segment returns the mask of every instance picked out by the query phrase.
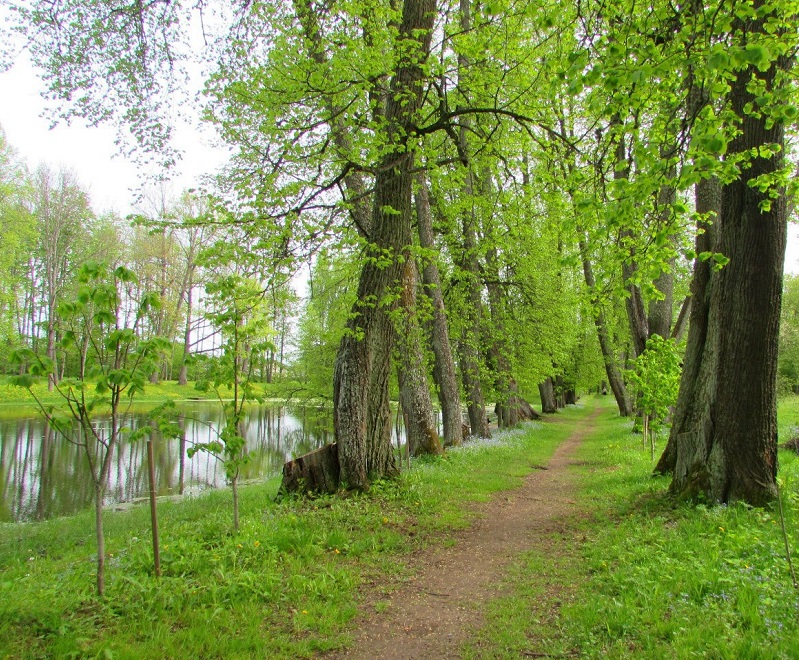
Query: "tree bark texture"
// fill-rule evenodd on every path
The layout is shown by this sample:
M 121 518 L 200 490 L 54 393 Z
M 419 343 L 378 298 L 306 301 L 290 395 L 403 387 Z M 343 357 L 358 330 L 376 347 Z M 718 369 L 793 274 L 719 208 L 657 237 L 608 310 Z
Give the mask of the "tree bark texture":
M 550 376 L 538 385 L 541 402 L 542 413 L 551 414 L 557 412 L 553 382 Z
M 776 406 L 776 365 L 783 264 L 787 231 L 787 207 L 784 193 L 773 201 L 769 210 L 761 210 L 760 204 L 769 198 L 750 184 L 757 177 L 777 172 L 783 167 L 783 151 L 770 157 L 754 157 L 738 179 L 721 187 L 720 221 L 716 228 L 714 251 L 724 254 L 730 261 L 723 269 L 710 273 L 706 336 L 698 353 L 699 364 L 686 365 L 681 387 L 693 389 L 694 406 L 672 430 L 676 453 L 671 491 L 679 496 L 702 497 L 715 503 L 741 500 L 759 506 L 776 497 L 777 443 Z M 740 132 L 729 145 L 729 154 L 739 154 L 766 144 L 784 145 L 784 125 L 778 121 L 769 127 L 766 112 L 754 117 L 743 110 L 748 103 L 758 110 L 758 104 L 748 85 L 753 78 L 759 78 L 769 90 L 773 87 L 779 66 L 774 62 L 764 74 L 752 66 L 738 73 L 729 93 L 730 106 L 741 119 Z M 762 21 L 746 26 L 751 31 L 762 30 Z M 689 336 L 703 329 L 690 327 Z
M 712 271 L 710 261 L 695 258 L 691 285 L 689 329 L 677 402 L 673 413 L 670 436 L 665 449 L 655 468 L 655 473 L 672 474 L 676 463 L 676 437 L 695 427 L 700 421 L 704 403 L 697 399 L 700 371 L 703 360 L 702 356 L 707 339 L 710 303 L 710 283 Z M 717 179 L 702 179 L 695 187 L 695 205 L 697 213 L 708 220 L 698 222 L 695 248 L 697 255 L 712 250 L 715 245 L 715 237 L 721 221 L 721 186 Z M 705 369 L 709 370 L 711 356 L 707 356 Z
M 331 443 L 286 463 L 283 468 L 283 478 L 279 492 L 298 492 L 333 493 L 337 491 L 339 484 L 340 471 L 338 459 L 337 444 Z
M 417 456 L 427 454 L 437 455 L 442 453 L 442 448 L 437 432 L 434 418 L 425 362 L 421 344 L 421 329 L 416 316 L 416 291 L 419 279 L 415 260 L 411 258 L 405 261 L 403 271 L 402 307 L 404 311 L 400 323 L 398 344 L 399 360 L 398 376 L 400 393 L 400 401 L 404 415 L 407 440 L 411 456 Z
M 394 147 L 380 160 L 376 176 L 370 240 L 359 280 L 357 301 L 340 345 L 334 369 L 334 423 L 342 482 L 349 488 L 366 489 L 371 478 L 389 476 L 397 472 L 390 441 L 391 430 L 388 391 L 392 348 L 395 337 L 392 315 L 398 304 L 397 293 L 402 287 L 403 263 L 410 258 L 412 211 L 412 170 L 415 154 L 406 141 L 422 97 L 423 62 L 429 52 L 436 4 L 434 0 L 404 0 L 399 38 L 403 45 L 399 64 L 391 82 L 391 89 L 386 108 L 386 142 Z M 415 41 L 416 48 L 407 47 Z
M 431 303 L 432 309 L 432 320 L 430 334 L 430 339 L 434 357 L 433 377 L 436 385 L 442 413 L 443 429 L 443 443 L 445 447 L 456 446 L 462 443 L 462 418 L 460 394 L 456 371 L 451 346 L 439 271 L 436 262 L 431 259 L 425 259 L 422 275 L 424 290 Z M 416 189 L 415 198 L 420 247 L 425 250 L 435 249 L 427 179 L 419 173 L 416 178 Z

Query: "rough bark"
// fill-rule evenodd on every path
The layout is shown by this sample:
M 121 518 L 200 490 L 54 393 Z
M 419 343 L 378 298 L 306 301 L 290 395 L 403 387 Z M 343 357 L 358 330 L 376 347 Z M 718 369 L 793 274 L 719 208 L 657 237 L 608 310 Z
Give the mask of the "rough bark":
M 676 437 L 695 427 L 701 418 L 703 403 L 697 399 L 698 382 L 707 336 L 709 322 L 711 266 L 709 262 L 695 258 L 691 285 L 689 330 L 678 397 L 673 415 L 669 440 L 655 468 L 655 473 L 672 474 L 676 463 Z M 695 185 L 695 208 L 700 217 L 707 218 L 698 222 L 695 248 L 696 254 L 711 251 L 715 245 L 715 234 L 719 230 L 721 203 L 721 187 L 717 179 L 704 179 Z M 706 370 L 710 367 L 710 355 L 706 359 Z
M 318 493 L 333 493 L 338 490 L 340 473 L 338 458 L 337 444 L 333 443 L 297 458 L 284 464 L 283 471 L 283 476 L 279 492 L 284 493 L 298 492 L 303 493 L 309 492 Z
M 671 491 L 680 497 L 702 497 L 711 502 L 743 501 L 759 506 L 776 497 L 777 443 L 776 408 L 776 365 L 783 262 L 787 232 L 787 206 L 784 191 L 766 210 L 759 207 L 768 198 L 750 183 L 757 177 L 777 172 L 783 167 L 783 150 L 773 156 L 753 158 L 737 180 L 722 186 L 720 222 L 716 229 L 715 250 L 730 258 L 728 265 L 710 276 L 707 332 L 698 363 L 685 370 L 683 380 L 693 378 L 694 415 L 671 430 L 677 447 Z M 743 109 L 750 103 L 756 110 L 759 103 L 748 87 L 752 78 L 759 78 L 768 90 L 774 85 L 780 60 L 763 73 L 751 66 L 740 72 L 730 86 L 729 101 L 731 109 L 741 118 L 740 132 L 729 145 L 729 154 L 743 153 L 765 144 L 784 145 L 784 125 L 778 121 L 769 126 L 767 112 L 748 116 Z M 746 25 L 749 34 L 763 29 L 762 20 Z
M 542 413 L 547 414 L 552 414 L 557 412 L 553 382 L 550 376 L 538 385 L 541 402 Z
M 422 275 L 424 290 L 430 301 L 432 309 L 432 317 L 430 339 L 434 357 L 433 377 L 437 390 L 442 413 L 443 429 L 443 445 L 447 447 L 460 445 L 462 441 L 462 418 L 460 394 L 451 346 L 439 271 L 434 259 L 425 259 Z M 435 250 L 427 179 L 420 173 L 416 178 L 415 204 L 420 245 L 423 250 Z
M 391 315 L 397 304 L 392 294 L 402 281 L 402 265 L 410 256 L 407 249 L 411 244 L 413 151 L 406 142 L 414 116 L 421 102 L 423 72 L 422 63 L 429 50 L 435 11 L 435 0 L 406 0 L 403 5 L 399 39 L 419 44 L 417 49 L 404 48 L 393 80 L 386 108 L 386 143 L 395 146 L 382 157 L 377 169 L 369 246 L 359 280 L 358 297 L 338 352 L 334 369 L 334 425 L 338 448 L 341 480 L 350 488 L 363 489 L 368 487 L 370 478 L 393 475 L 397 472 L 390 441 L 391 426 L 388 393 L 391 352 L 395 336 Z
M 540 414 L 534 410 L 530 403 L 518 394 L 513 394 L 510 403 L 518 412 L 516 421 L 514 426 L 525 420 L 539 420 L 542 418 Z M 494 409 L 495 414 L 499 417 L 501 413 L 501 407 L 498 401 Z
M 436 429 L 421 342 L 421 329 L 416 317 L 416 291 L 418 284 L 418 275 L 415 259 L 409 259 L 404 263 L 403 280 L 402 305 L 405 313 L 400 321 L 400 327 L 398 347 L 399 351 L 399 364 L 398 377 L 400 393 L 400 401 L 404 416 L 407 442 L 411 456 L 442 453 L 442 447 Z

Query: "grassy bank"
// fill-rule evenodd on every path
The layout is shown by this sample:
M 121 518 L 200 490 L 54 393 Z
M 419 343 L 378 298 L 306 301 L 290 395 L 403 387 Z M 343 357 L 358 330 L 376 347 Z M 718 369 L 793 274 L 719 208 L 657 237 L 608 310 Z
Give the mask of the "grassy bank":
M 763 510 L 740 505 L 712 506 L 677 504 L 665 497 L 669 479 L 651 477 L 652 460 L 640 446 L 640 437 L 629 434 L 630 424 L 609 413 L 601 418 L 594 433 L 581 448 L 579 514 L 546 540 L 544 547 L 529 553 L 513 567 L 507 583 L 508 597 L 491 603 L 487 625 L 464 650 L 464 658 L 571 657 L 610 658 L 799 658 L 799 591 L 792 586 L 778 506 Z M 799 555 L 799 457 L 789 452 L 780 452 L 780 477 L 786 526 L 792 551 Z M 780 438 L 788 439 L 791 427 L 799 424 L 799 397 L 780 403 Z
M 186 385 L 180 385 L 175 381 L 162 381 L 156 384 L 147 384 L 143 393 L 137 393 L 135 401 L 150 402 L 160 402 L 166 399 L 177 400 L 217 400 L 217 393 L 212 389 L 198 389 L 195 383 L 191 382 Z M 20 406 L 34 403 L 33 397 L 26 389 L 10 385 L 7 377 L 0 377 L 0 406 Z M 291 393 L 300 389 L 299 385 L 290 383 L 255 383 L 253 387 L 257 394 L 268 398 L 273 397 L 284 398 Z M 48 391 L 46 382 L 42 381 L 33 386 L 33 392 L 42 401 L 48 403 L 60 401 L 58 394 Z M 232 389 L 222 386 L 219 391 L 223 398 L 232 398 Z
M 277 483 L 247 487 L 241 490 L 241 532 L 232 535 L 230 492 L 218 491 L 197 499 L 159 505 L 164 576 L 158 581 L 151 574 L 151 551 L 147 509 L 142 508 L 126 513 L 108 513 L 105 520 L 109 558 L 107 600 L 100 602 L 93 595 L 94 550 L 91 513 L 37 524 L 0 525 L 0 652 L 9 657 L 81 657 L 150 658 L 175 657 L 306 657 L 346 642 L 346 624 L 356 612 L 358 585 L 373 579 L 400 579 L 406 574 L 405 561 L 408 553 L 422 546 L 446 542 L 445 531 L 468 524 L 467 504 L 488 499 L 493 492 L 515 486 L 532 465 L 546 461 L 556 446 L 571 430 L 567 424 L 544 424 L 512 432 L 504 442 L 477 444 L 433 461 L 421 462 L 395 482 L 376 485 L 368 495 L 274 502 Z M 586 413 L 574 408 L 563 416 L 577 418 Z
M 212 389 L 198 389 L 193 382 L 181 386 L 175 381 L 163 381 L 156 384 L 148 384 L 144 391 L 136 394 L 132 410 L 137 411 L 149 410 L 167 400 L 178 402 L 193 401 L 218 401 L 220 396 L 224 399 L 231 399 L 233 395 L 232 389 L 224 386 L 220 387 L 218 393 Z M 6 377 L 0 377 L 0 419 L 39 414 L 32 394 L 25 389 L 10 385 Z M 253 385 L 256 394 L 267 400 L 284 401 L 288 400 L 300 405 L 304 403 L 315 404 L 316 400 L 302 398 L 303 390 L 297 383 L 257 383 Z M 48 391 L 46 382 L 34 384 L 33 393 L 45 405 L 60 404 L 64 401 L 56 393 Z
M 274 502 L 277 482 L 242 489 L 242 529 L 231 534 L 231 497 L 227 490 L 160 506 L 164 577 L 152 578 L 148 511 L 144 508 L 106 515 L 109 560 L 107 600 L 98 602 L 93 593 L 94 550 L 91 513 L 41 523 L 0 526 L 0 655 L 7 657 L 104 657 L 127 658 L 240 657 L 301 658 L 347 643 L 347 625 L 356 612 L 359 585 L 410 578 L 406 562 L 411 552 L 426 546 L 448 543 L 446 531 L 469 524 L 468 505 L 518 484 L 531 465 L 542 463 L 596 403 L 605 409 L 580 451 L 578 514 L 554 526 L 551 535 L 512 566 L 506 585 L 507 596 L 488 603 L 485 625 L 462 650 L 464 658 L 573 657 L 628 657 L 799 658 L 799 592 L 791 586 L 777 511 L 736 506 L 679 506 L 664 496 L 669 480 L 650 476 L 652 461 L 627 421 L 617 418 L 605 397 L 557 414 L 559 423 L 528 426 L 499 442 L 479 443 L 436 460 L 421 461 L 395 482 L 378 484 L 368 495 Z M 780 473 L 786 522 L 794 552 L 799 544 L 799 458 L 783 452 Z M 781 434 L 799 421 L 799 398 L 781 404 Z

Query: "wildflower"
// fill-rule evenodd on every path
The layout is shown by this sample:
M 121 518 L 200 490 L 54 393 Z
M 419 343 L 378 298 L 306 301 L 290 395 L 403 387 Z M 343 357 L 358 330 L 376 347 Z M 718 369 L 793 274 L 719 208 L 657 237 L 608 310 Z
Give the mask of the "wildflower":
M 382 520 L 383 524 L 387 524 L 388 522 L 388 520 L 385 516 Z
M 723 532 L 726 530 L 722 527 L 717 528 L 722 532 Z
M 340 554 L 340 553 L 339 549 L 335 548 L 337 549 L 334 549 L 335 554 Z
M 302 610 L 302 614 L 308 614 L 308 611 L 306 610 Z
M 260 546 L 260 541 L 256 540 L 254 543 L 254 547 L 256 547 L 256 548 Z
M 243 545 L 239 543 L 236 547 L 240 549 L 243 548 Z

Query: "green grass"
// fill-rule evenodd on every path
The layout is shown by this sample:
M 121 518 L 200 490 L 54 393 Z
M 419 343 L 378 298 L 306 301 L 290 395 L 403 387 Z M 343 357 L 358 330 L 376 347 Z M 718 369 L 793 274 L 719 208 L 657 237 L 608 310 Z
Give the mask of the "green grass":
M 301 658 L 346 645 L 358 603 L 358 588 L 365 583 L 395 586 L 410 577 L 406 558 L 422 546 L 448 543 L 446 532 L 470 524 L 469 503 L 487 500 L 493 492 L 517 486 L 532 467 L 543 462 L 597 402 L 604 408 L 580 452 L 578 512 L 509 569 L 505 596 L 487 604 L 485 625 L 462 650 L 463 658 L 516 658 L 542 655 L 596 658 L 799 658 L 799 592 L 791 586 L 777 511 L 735 506 L 713 507 L 676 504 L 665 495 L 669 479 L 650 477 L 652 461 L 627 421 L 618 419 L 607 397 L 558 413 L 558 424 L 533 425 L 499 443 L 480 443 L 437 459 L 419 461 L 397 481 L 376 484 L 369 494 L 274 502 L 277 481 L 241 489 L 241 532 L 231 533 L 230 492 L 218 490 L 200 498 L 159 504 L 164 576 L 153 578 L 147 509 L 107 514 L 108 598 L 99 602 L 93 594 L 94 551 L 91 513 L 34 524 L 0 525 L 0 655 L 7 657 L 108 657 L 125 658 L 240 657 Z M 780 477 L 792 549 L 799 554 L 799 457 L 782 451 Z M 799 398 L 780 403 L 781 437 L 799 421 Z
M 712 506 L 677 504 L 665 495 L 669 479 L 651 477 L 652 461 L 627 423 L 608 411 L 600 418 L 595 431 L 581 449 L 579 514 L 569 521 L 568 532 L 547 538 L 542 550 L 528 553 L 512 568 L 507 585 L 509 595 L 489 604 L 486 626 L 464 648 L 464 658 L 515 658 L 540 654 L 567 657 L 608 658 L 799 658 L 799 591 L 792 587 L 777 508 L 757 510 L 744 505 Z M 780 470 L 785 516 L 793 552 L 799 555 L 799 456 L 781 451 Z M 788 426 L 796 424 L 799 399 L 791 398 L 780 404 L 780 425 L 783 439 Z
M 212 389 L 197 390 L 194 382 L 190 382 L 186 385 L 180 385 L 175 381 L 165 380 L 155 384 L 147 384 L 143 393 L 137 393 L 136 401 L 161 401 L 165 399 L 180 400 L 217 400 L 217 393 Z M 34 404 L 33 397 L 26 389 L 9 384 L 7 377 L 0 376 L 0 405 L 11 405 Z M 254 383 L 253 387 L 257 394 L 267 397 L 283 398 L 289 392 L 301 389 L 299 384 L 288 382 L 278 383 Z M 33 385 L 33 391 L 42 401 L 47 402 L 60 401 L 57 393 L 49 392 L 45 380 Z M 223 398 L 232 398 L 232 389 L 223 385 L 219 390 Z
M 230 492 L 222 490 L 199 498 L 159 504 L 163 569 L 161 580 L 152 577 L 148 510 L 144 507 L 104 516 L 108 551 L 107 598 L 100 602 L 94 595 L 94 545 L 91 513 L 34 524 L 0 525 L 0 655 L 23 658 L 80 657 L 150 658 L 219 657 L 301 658 L 344 645 L 348 639 L 347 627 L 358 606 L 358 587 L 366 581 L 397 582 L 409 576 L 405 558 L 419 547 L 447 542 L 443 532 L 470 524 L 469 503 L 488 499 L 493 491 L 518 486 L 533 465 L 545 462 L 570 429 L 568 425 L 546 424 L 511 433 L 503 443 L 480 443 L 436 459 L 419 461 L 397 481 L 376 484 L 369 494 L 274 502 L 277 482 L 241 488 L 241 532 L 232 534 Z M 585 412 L 573 410 L 568 414 L 576 418 Z

